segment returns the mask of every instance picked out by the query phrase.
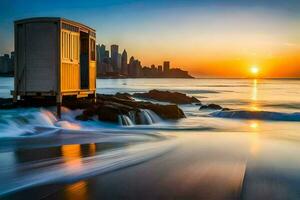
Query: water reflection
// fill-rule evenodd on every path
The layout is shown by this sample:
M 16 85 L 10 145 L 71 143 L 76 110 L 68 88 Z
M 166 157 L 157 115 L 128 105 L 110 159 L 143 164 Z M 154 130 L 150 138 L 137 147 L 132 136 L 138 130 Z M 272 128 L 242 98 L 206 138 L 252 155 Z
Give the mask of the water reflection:
M 257 104 L 258 98 L 258 83 L 257 79 L 254 79 L 252 83 L 252 94 L 251 99 L 250 110 L 254 111 L 258 111 L 259 110 L 259 106 L 257 105 L 258 103 Z
M 67 169 L 74 171 L 75 170 L 76 171 L 81 170 L 82 162 L 82 157 L 87 156 L 85 155 L 91 156 L 95 155 L 96 151 L 96 144 L 92 143 L 90 144 L 84 145 L 76 144 L 64 145 L 61 147 L 62 157 L 64 159 Z
M 68 145 L 63 145 L 62 148 L 62 156 L 65 161 L 66 166 L 68 170 L 72 170 L 78 171 L 76 170 L 81 170 L 82 166 L 82 156 L 83 158 L 85 153 L 86 153 L 90 156 L 92 156 L 96 154 L 96 144 L 92 143 L 93 144 L 83 145 L 76 144 Z M 65 193 L 66 200 L 67 199 L 87 199 L 87 182 L 83 180 L 66 186 Z
M 96 144 L 95 143 L 91 143 L 90 145 L 89 143 L 89 151 L 90 155 L 94 155 L 96 152 Z
M 250 126 L 251 131 L 252 133 L 250 137 L 250 154 L 253 156 L 257 156 L 260 151 L 261 147 L 261 144 L 259 132 L 259 122 L 257 121 L 251 121 L 249 126 Z
M 81 158 L 81 148 L 79 144 L 73 144 L 71 145 L 63 145 L 61 148 L 62 154 L 63 160 L 64 158 L 66 168 L 69 170 L 73 171 L 77 171 L 81 170 L 82 163 Z
M 251 97 L 252 101 L 257 101 L 257 79 L 255 79 L 253 80 L 252 89 L 252 99 Z
M 75 183 L 67 186 L 65 191 L 65 195 L 66 199 L 70 199 L 71 200 L 76 199 L 80 200 L 83 199 L 88 199 L 88 198 L 87 181 L 79 181 Z
M 258 122 L 254 121 L 253 121 L 251 122 L 250 123 L 250 128 L 254 131 L 256 131 L 257 130 L 259 126 Z

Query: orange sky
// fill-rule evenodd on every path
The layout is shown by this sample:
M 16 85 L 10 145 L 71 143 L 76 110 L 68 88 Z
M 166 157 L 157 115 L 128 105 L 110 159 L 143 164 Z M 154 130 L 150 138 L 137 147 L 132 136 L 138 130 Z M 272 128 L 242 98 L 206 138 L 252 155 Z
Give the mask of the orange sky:
M 246 8 L 234 7 L 222 7 L 214 7 L 207 9 L 190 9 L 184 14 L 177 10 L 170 11 L 167 18 L 152 17 L 150 21 L 145 21 L 139 28 L 124 32 L 122 36 L 109 38 L 108 43 L 119 43 L 123 49 L 125 46 L 129 54 L 141 59 L 143 65 L 160 64 L 165 60 L 170 60 L 172 66 L 182 68 L 189 71 L 195 76 L 224 77 L 249 77 L 249 68 L 253 65 L 257 65 L 260 69 L 259 77 L 300 77 L 300 17 L 286 12 L 279 9 Z M 128 38 L 134 38 L 134 40 L 128 40 Z M 159 12 L 155 13 L 159 16 Z
M 238 0 L 208 0 L 196 1 L 166 0 L 154 0 L 150 1 L 142 0 L 137 1 L 131 0 L 116 0 L 112 1 L 96 0 L 89 3 L 74 0 L 71 5 L 65 0 L 57 1 L 49 0 L 26 3 L 33 0 L 24 1 L 18 0 L 17 4 L 10 1 L 0 2 L 0 8 L 4 8 L 0 13 L 1 20 L 0 27 L 0 53 L 6 53 L 13 50 L 13 21 L 21 18 L 41 16 L 59 16 L 78 21 L 94 28 L 97 32 L 97 42 L 108 47 L 112 44 L 119 44 L 121 53 L 125 47 L 129 55 L 139 59 L 143 65 L 160 64 L 166 60 L 171 61 L 171 66 L 188 70 L 193 76 L 224 77 L 250 77 L 249 70 L 254 64 L 260 68 L 259 77 L 300 77 L 300 0 L 276 0 L 268 1 L 254 0 L 250 1 Z

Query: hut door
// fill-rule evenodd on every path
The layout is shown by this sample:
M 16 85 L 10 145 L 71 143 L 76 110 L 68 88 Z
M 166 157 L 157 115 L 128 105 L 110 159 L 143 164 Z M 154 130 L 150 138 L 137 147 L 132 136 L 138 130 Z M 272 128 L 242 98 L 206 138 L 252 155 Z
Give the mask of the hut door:
M 88 33 L 82 32 L 80 32 L 80 75 L 81 85 L 81 89 L 89 89 L 89 37 Z

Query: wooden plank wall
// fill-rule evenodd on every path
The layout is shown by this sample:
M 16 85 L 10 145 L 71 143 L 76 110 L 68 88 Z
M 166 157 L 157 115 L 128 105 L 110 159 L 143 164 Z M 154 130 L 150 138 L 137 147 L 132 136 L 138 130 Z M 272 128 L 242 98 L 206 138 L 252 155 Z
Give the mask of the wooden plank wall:
M 32 23 L 20 24 L 16 25 L 16 64 L 17 62 L 15 81 L 17 93 L 34 92 L 51 92 L 56 91 L 57 85 L 57 75 L 56 77 L 57 69 L 57 54 L 58 46 L 56 41 L 57 39 L 57 33 L 58 29 L 57 24 L 53 23 L 44 23 Z
M 90 90 L 95 90 L 96 86 L 96 62 L 94 61 L 90 61 L 89 78 L 89 86 Z
M 56 91 L 57 78 L 56 74 L 57 66 L 57 30 L 58 32 L 57 24 L 53 23 L 39 23 L 30 23 L 26 24 L 26 87 L 26 92 L 32 91 L 37 92 L 45 92 Z
M 25 69 L 26 63 L 26 35 L 25 33 L 26 25 L 22 24 L 20 25 L 16 25 L 15 28 L 15 43 L 16 61 L 16 65 L 15 70 L 16 68 L 15 75 L 15 87 L 14 87 L 17 93 L 21 92 L 25 92 L 26 88 L 26 76 L 25 78 L 26 73 Z
M 79 72 L 79 64 L 66 63 L 62 63 L 61 78 L 61 91 L 65 92 L 68 91 L 75 91 L 79 90 L 79 79 L 80 81 Z
M 61 33 L 61 52 L 62 56 L 61 62 L 62 60 L 61 69 L 61 90 L 62 92 L 71 91 L 75 91 L 80 90 L 80 73 L 79 54 L 80 46 L 79 33 L 74 32 L 66 30 L 62 30 Z
M 91 90 L 95 90 L 96 88 L 96 45 L 95 41 L 96 41 L 94 37 L 90 37 L 90 47 L 89 45 L 90 50 L 90 54 L 89 69 L 89 89 Z

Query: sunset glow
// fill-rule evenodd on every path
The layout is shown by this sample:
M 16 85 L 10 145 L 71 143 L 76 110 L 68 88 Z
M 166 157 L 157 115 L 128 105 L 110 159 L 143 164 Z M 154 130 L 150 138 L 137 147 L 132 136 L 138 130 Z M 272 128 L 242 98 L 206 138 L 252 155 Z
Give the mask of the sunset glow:
M 258 127 L 258 123 L 256 122 L 252 122 L 251 121 L 250 126 L 252 129 L 257 129 Z
M 97 29 L 97 43 L 107 45 L 118 44 L 120 49 L 126 49 L 129 55 L 139 59 L 143 66 L 159 65 L 165 60 L 169 60 L 172 67 L 179 67 L 184 70 L 188 70 L 194 77 L 240 77 L 244 78 L 249 76 L 249 64 L 254 62 L 263 67 L 259 72 L 259 77 L 300 77 L 300 47 L 300 31 L 299 27 L 300 19 L 299 9 L 300 3 L 293 1 L 293 3 L 276 1 L 269 4 L 268 1 L 199 1 L 144 1 L 107 1 L 97 0 L 87 5 L 80 1 L 73 2 L 72 6 L 85 9 L 78 9 L 74 12 L 69 12 L 69 2 L 63 1 L 54 5 L 52 1 L 41 1 L 30 3 L 19 0 L 13 3 L 9 1 L 0 2 L 0 7 L 4 9 L 0 16 L 3 20 L 0 24 L 4 29 L 0 31 L 0 41 L 2 54 L 13 51 L 13 20 L 35 16 L 40 16 L 42 11 L 43 16 L 59 16 L 83 23 Z
M 250 70 L 252 71 L 250 72 L 254 75 L 257 75 L 259 72 L 259 68 L 256 66 L 252 66 Z
M 257 200 L 274 199 L 300 199 L 300 133 L 300 0 L 95 0 L 91 1 L 75 0 L 0 0 L 0 189 L 0 199 L 49 199 L 53 200 L 88 199 L 220 199 L 253 199 Z

